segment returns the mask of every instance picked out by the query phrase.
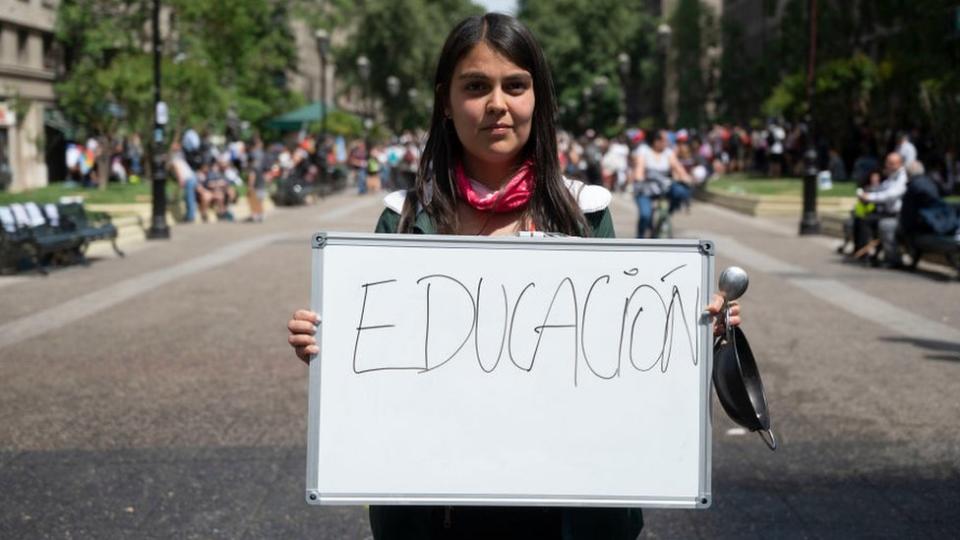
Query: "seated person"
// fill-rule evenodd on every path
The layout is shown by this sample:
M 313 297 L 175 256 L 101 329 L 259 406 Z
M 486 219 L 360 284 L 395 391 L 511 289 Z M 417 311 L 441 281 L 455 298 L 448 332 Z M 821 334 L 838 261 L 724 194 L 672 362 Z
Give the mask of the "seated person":
M 837 250 L 842 254 L 847 244 L 852 240 L 854 247 L 854 254 L 858 253 L 873 239 L 878 236 L 876 209 L 876 204 L 858 199 L 851 211 L 851 216 L 844 224 L 844 244 Z M 869 172 L 864 182 L 860 187 L 864 192 L 873 192 L 879 189 L 883 176 L 882 170 L 878 168 Z
M 906 190 L 907 180 L 907 175 L 903 165 L 902 157 L 896 152 L 892 152 L 886 156 L 884 171 L 886 176 L 874 190 L 868 191 L 861 188 L 857 190 L 857 195 L 860 202 L 867 204 L 873 203 L 876 208 L 869 218 L 855 225 L 855 232 L 858 227 L 865 227 L 870 225 L 870 221 L 875 220 L 884 256 L 884 266 L 895 267 L 903 266 L 896 236 L 901 200 Z M 854 233 L 859 236 L 863 233 Z
M 205 223 L 208 219 L 208 211 L 214 204 L 214 200 L 215 194 L 213 188 L 208 184 L 209 170 L 209 163 L 201 163 L 196 170 L 197 182 L 195 188 L 195 194 L 199 207 L 200 218 Z
M 918 159 L 906 167 L 909 177 L 905 193 L 903 197 L 899 223 L 901 232 L 908 243 L 917 236 L 928 234 L 944 236 L 956 233 L 958 226 L 958 220 L 957 211 L 942 199 L 936 182 L 925 173 L 924 166 Z

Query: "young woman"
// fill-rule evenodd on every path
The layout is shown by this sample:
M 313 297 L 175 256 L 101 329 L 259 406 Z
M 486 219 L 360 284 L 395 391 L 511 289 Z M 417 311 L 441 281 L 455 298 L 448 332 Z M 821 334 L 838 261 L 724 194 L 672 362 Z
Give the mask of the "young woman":
M 608 207 L 611 195 L 605 189 L 563 179 L 558 162 L 554 119 L 555 109 L 552 82 L 542 51 L 529 31 L 514 18 L 496 13 L 466 19 L 451 32 L 443 48 L 436 73 L 434 111 L 414 190 L 389 194 L 375 231 L 383 233 L 403 232 L 428 234 L 509 235 L 528 230 L 550 231 L 578 236 L 613 237 L 613 228 Z M 634 539 L 643 527 L 640 509 L 590 508 L 370 507 L 371 528 L 376 539 L 413 538 L 583 538 Z M 313 335 L 319 322 L 317 313 L 300 309 L 288 323 L 290 343 L 304 362 L 320 352 Z M 708 309 L 716 315 L 723 301 L 716 297 Z M 733 324 L 739 324 L 739 308 L 733 308 Z

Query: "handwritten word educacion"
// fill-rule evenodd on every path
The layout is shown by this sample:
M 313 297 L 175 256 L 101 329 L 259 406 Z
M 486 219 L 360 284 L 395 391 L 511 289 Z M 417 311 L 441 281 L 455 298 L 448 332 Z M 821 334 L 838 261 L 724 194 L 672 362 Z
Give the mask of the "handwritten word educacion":
M 582 282 L 579 289 L 572 277 L 552 278 L 551 282 L 527 281 L 512 298 L 504 284 L 491 284 L 481 277 L 468 283 L 454 276 L 440 273 L 426 274 L 414 280 L 385 279 L 361 284 L 362 297 L 353 350 L 353 370 L 356 374 L 405 370 L 428 373 L 441 369 L 459 356 L 473 357 L 481 371 L 488 374 L 502 368 L 504 356 L 515 369 L 529 372 L 534 370 L 544 336 L 551 332 L 551 338 L 572 337 L 573 383 L 577 385 L 581 371 L 598 379 L 609 380 L 621 376 L 626 368 L 645 373 L 659 367 L 659 372 L 666 373 L 674 352 L 674 335 L 685 338 L 693 365 L 698 363 L 699 337 L 695 321 L 689 318 L 680 289 L 666 279 L 686 265 L 671 269 L 653 283 L 640 283 L 636 268 L 596 276 L 586 288 Z M 383 338 L 382 331 L 396 327 L 398 321 L 386 321 L 367 302 L 390 287 L 416 287 L 425 304 L 425 317 L 422 324 L 423 353 L 423 357 L 415 361 L 399 358 L 392 364 L 367 367 L 363 357 L 364 345 Z M 618 340 L 615 363 L 610 357 L 610 347 L 587 339 L 586 329 L 596 322 L 597 314 L 605 311 L 609 320 L 609 310 L 615 310 L 620 326 L 611 330 Z M 431 356 L 431 342 L 438 330 L 439 318 L 446 333 L 454 323 L 466 333 L 458 346 L 448 354 Z M 473 314 L 453 323 L 441 303 L 455 297 L 468 301 Z M 513 341 L 527 329 L 537 334 L 532 354 L 524 358 L 517 358 Z M 481 310 L 502 309 L 502 326 L 490 329 L 479 323 Z M 640 339 L 654 340 L 651 358 L 637 358 L 633 351 Z M 486 344 L 500 342 L 496 358 L 481 358 L 481 340 Z M 537 290 L 551 291 L 551 295 L 541 296 L 539 305 L 531 292 Z M 526 313 L 535 313 L 534 318 L 518 315 L 522 305 Z M 700 290 L 697 286 L 694 306 L 700 305 Z M 613 366 L 603 371 L 597 365 Z

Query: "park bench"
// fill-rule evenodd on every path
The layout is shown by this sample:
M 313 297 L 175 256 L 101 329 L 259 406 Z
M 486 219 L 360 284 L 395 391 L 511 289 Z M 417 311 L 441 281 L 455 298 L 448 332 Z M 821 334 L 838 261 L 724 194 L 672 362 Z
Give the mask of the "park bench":
M 56 258 L 62 258 L 73 255 L 83 243 L 83 238 L 77 234 L 59 230 L 48 223 L 43 214 L 34 203 L 19 204 L 15 202 L 8 207 L 0 207 L 0 220 L 2 224 L 0 235 L 0 263 L 4 268 L 11 266 L 15 268 L 26 258 L 42 274 L 48 274 L 46 266 Z
M 118 234 L 116 226 L 112 224 L 110 216 L 103 212 L 94 212 L 86 210 L 81 202 L 71 202 L 47 206 L 47 217 L 49 221 L 57 220 L 60 230 L 78 235 L 83 239 L 78 254 L 85 263 L 85 251 L 91 242 L 101 240 L 110 240 L 113 249 L 118 256 L 123 257 L 124 253 L 119 249 L 116 242 Z
M 938 254 L 943 256 L 948 264 L 957 271 L 957 278 L 960 279 L 960 235 L 945 235 L 925 234 L 905 239 L 906 248 L 911 260 L 910 269 L 914 270 L 923 256 L 929 254 Z

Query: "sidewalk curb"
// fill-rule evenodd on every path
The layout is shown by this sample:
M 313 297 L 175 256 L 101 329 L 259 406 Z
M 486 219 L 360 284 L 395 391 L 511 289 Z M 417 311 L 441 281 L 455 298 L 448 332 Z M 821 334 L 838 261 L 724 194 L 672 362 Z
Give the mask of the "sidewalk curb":
M 710 203 L 729 210 L 752 217 L 784 217 L 795 216 L 799 219 L 803 209 L 802 197 L 790 196 L 764 196 L 715 192 L 704 189 L 696 189 L 694 195 L 698 201 Z M 821 235 L 837 238 L 843 238 L 843 222 L 849 216 L 849 212 L 856 202 L 856 198 L 844 197 L 819 197 L 818 202 L 818 215 L 821 225 Z
M 104 212 L 110 215 L 112 223 L 116 226 L 118 231 L 117 244 L 123 250 L 146 243 L 146 233 L 150 226 L 152 215 L 152 205 L 148 203 L 131 203 L 129 204 L 88 204 L 87 208 L 92 211 Z M 90 245 L 87 254 L 98 257 L 116 256 L 109 242 L 95 242 Z M 250 216 L 250 209 L 247 199 L 243 198 L 229 208 L 234 216 L 234 221 L 241 221 Z M 181 224 L 174 219 L 172 213 L 168 210 L 165 218 L 172 232 Z M 275 209 L 274 203 L 269 198 L 263 201 L 265 215 L 270 215 Z

